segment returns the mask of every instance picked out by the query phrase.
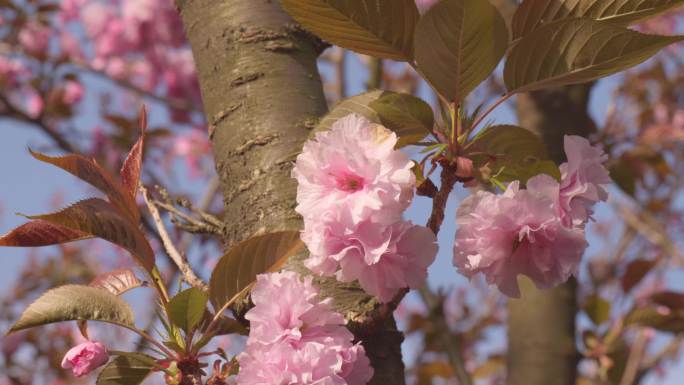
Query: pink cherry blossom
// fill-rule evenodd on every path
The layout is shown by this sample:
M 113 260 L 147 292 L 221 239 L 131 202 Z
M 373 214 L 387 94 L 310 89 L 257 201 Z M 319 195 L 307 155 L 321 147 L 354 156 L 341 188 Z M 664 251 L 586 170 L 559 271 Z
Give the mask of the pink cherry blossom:
M 25 64 L 18 60 L 8 57 L 4 56 L 0 56 L 0 84 L 7 86 L 15 86 L 19 84 L 19 80 L 20 78 L 30 74 L 30 71 L 26 68 Z
M 373 372 L 362 345 L 352 343 L 353 336 L 344 326 L 344 317 L 332 310 L 330 299 L 318 300 L 319 290 L 312 283 L 312 277 L 302 278 L 293 271 L 260 275 L 252 291 L 252 299 L 255 305 L 245 316 L 250 322 L 250 332 L 245 351 L 237 357 L 241 368 L 236 381 L 241 385 L 274 384 L 311 384 L 362 385 L 369 381 Z
M 316 298 L 319 291 L 312 283 L 312 277 L 306 277 L 302 279 L 294 272 L 284 272 L 259 276 L 250 297 L 256 306 L 248 312 L 245 318 L 250 321 L 250 341 L 267 344 L 285 340 L 296 345 L 321 336 L 327 336 L 335 333 L 340 334 L 336 337 L 342 340 L 351 338 L 351 334 L 344 326 L 344 318 L 339 314 L 332 311 L 330 298 L 319 302 Z
M 61 364 L 62 368 L 71 369 L 73 373 L 76 377 L 80 377 L 89 373 L 98 367 L 101 366 L 107 362 L 109 357 L 107 350 L 103 344 L 99 342 L 88 341 L 71 348 L 65 355 Z
M 27 52 L 34 55 L 45 54 L 47 50 L 51 33 L 47 27 L 38 22 L 30 21 L 23 26 L 18 35 L 18 40 Z
M 84 92 L 84 88 L 78 81 L 68 80 L 64 85 L 63 91 L 62 100 L 65 104 L 70 105 L 76 103 L 82 99 Z
M 503 195 L 480 191 L 466 198 L 458 209 L 456 241 L 454 247 L 454 264 L 467 278 L 483 272 L 489 284 L 496 284 L 502 293 L 517 298 L 520 294 L 517 281 L 519 273 L 530 277 L 538 288 L 549 288 L 566 281 L 572 274 L 576 273 L 580 259 L 587 245 L 582 227 L 565 227 L 556 211 L 560 184 L 547 175 L 539 175 L 528 180 L 528 190 L 520 189 L 518 181 L 511 184 Z
M 560 166 L 561 176 L 559 208 L 561 218 L 566 226 L 583 226 L 591 216 L 593 212 L 591 208 L 597 201 L 604 201 L 608 198 L 607 187 L 611 181 L 609 174 L 604 165 L 608 158 L 601 148 L 591 145 L 588 140 L 579 136 L 565 136 L 564 145 L 566 156 L 568 161 Z
M 33 89 L 25 89 L 25 107 L 27 115 L 33 118 L 37 118 L 43 111 L 45 103 L 42 97 L 38 92 Z
M 352 345 L 342 348 L 331 343 L 308 343 L 299 348 L 295 348 L 283 342 L 270 345 L 250 345 L 238 358 L 240 369 L 237 378 L 237 385 L 288 385 L 292 384 L 301 385 L 364 385 L 368 383 L 373 373 L 368 359 L 361 345 Z
M 312 256 L 305 263 L 314 273 L 326 276 L 336 274 L 338 280 L 345 282 L 357 280 L 365 291 L 376 296 L 383 302 L 390 302 L 399 290 L 406 287 L 417 288 L 424 284 L 427 274 L 427 268 L 434 261 L 437 251 L 436 238 L 432 231 L 422 226 L 417 226 L 405 221 L 399 221 L 387 226 L 366 220 L 356 224 L 349 218 L 335 218 L 328 220 L 322 218 L 318 221 L 309 221 L 302 234 L 302 239 L 307 245 Z
M 329 131 L 317 133 L 316 138 L 305 143 L 302 153 L 298 157 L 292 174 L 298 180 L 297 203 L 296 209 L 305 219 L 319 217 L 326 211 L 348 211 L 354 223 L 369 218 L 377 222 L 391 223 L 401 218 L 401 214 L 411 201 L 415 179 L 411 169 L 413 162 L 403 153 L 393 149 L 398 139 L 393 132 L 356 114 L 350 114 L 334 123 Z

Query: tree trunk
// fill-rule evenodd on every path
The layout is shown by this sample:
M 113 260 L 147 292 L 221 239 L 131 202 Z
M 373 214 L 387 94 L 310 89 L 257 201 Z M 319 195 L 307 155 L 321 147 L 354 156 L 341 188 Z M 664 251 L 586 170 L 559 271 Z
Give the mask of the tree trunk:
M 274 0 L 176 0 L 195 57 L 216 165 L 224 198 L 226 232 L 225 247 L 255 235 L 272 231 L 301 228 L 301 219 L 295 212 L 296 181 L 290 175 L 294 160 L 316 122 L 327 109 L 316 61 L 322 45 L 320 41 L 302 31 Z M 334 298 L 337 309 L 350 320 L 350 329 L 362 340 L 376 373 L 371 384 L 404 385 L 404 372 L 400 347 L 403 337 L 397 330 L 392 316 L 354 285 L 342 285 L 330 280 L 317 280 L 323 286 L 323 294 Z M 290 263 L 290 268 L 304 272 L 299 259 Z
M 510 300 L 508 304 L 509 315 L 508 322 L 508 385 L 576 385 L 576 369 L 579 356 L 577 352 L 575 340 L 575 317 L 577 312 L 576 293 L 576 283 L 573 278 L 567 283 L 551 290 L 537 290 L 531 281 L 524 279 L 521 286 L 522 298 L 518 300 Z M 586 136 L 595 130 L 595 126 L 588 114 L 588 103 L 592 84 L 574 86 L 519 95 L 517 101 L 518 118 L 522 126 L 535 132 L 541 136 L 551 152 L 552 159 L 558 163 L 564 162 L 563 135 L 568 134 Z

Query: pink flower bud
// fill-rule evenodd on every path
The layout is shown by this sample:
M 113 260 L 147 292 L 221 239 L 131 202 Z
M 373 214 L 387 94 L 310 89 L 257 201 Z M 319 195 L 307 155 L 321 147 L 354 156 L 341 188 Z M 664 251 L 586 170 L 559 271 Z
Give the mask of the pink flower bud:
M 108 360 L 109 355 L 105 347 L 102 343 L 98 342 L 87 341 L 76 346 L 69 350 L 65 355 L 61 364 L 62 368 L 68 369 L 72 369 L 73 374 L 77 377 L 80 377 L 89 373 L 98 367 L 104 365 Z

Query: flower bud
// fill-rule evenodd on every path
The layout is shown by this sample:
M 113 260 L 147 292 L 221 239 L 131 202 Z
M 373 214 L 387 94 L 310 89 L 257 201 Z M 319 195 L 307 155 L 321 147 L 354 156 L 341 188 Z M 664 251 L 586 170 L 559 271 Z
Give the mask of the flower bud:
M 98 367 L 104 365 L 108 360 L 109 356 L 105 347 L 102 343 L 98 342 L 87 341 L 72 348 L 65 354 L 61 364 L 62 368 L 71 369 L 74 375 L 78 377 L 88 374 Z

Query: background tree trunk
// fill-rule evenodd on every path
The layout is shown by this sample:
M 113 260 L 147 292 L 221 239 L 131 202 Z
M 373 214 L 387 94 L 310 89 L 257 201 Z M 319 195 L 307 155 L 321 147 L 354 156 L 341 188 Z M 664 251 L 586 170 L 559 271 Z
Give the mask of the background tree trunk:
M 316 61 L 321 45 L 319 40 L 303 32 L 281 8 L 277 0 L 176 0 L 195 57 L 216 165 L 224 198 L 226 232 L 225 247 L 258 234 L 279 230 L 301 229 L 301 219 L 295 211 L 296 182 L 290 175 L 294 160 L 318 119 L 327 109 Z M 337 309 L 351 321 L 350 328 L 362 340 L 376 373 L 371 384 L 404 385 L 404 369 L 401 354 L 402 334 L 397 331 L 391 312 L 384 312 L 377 302 L 353 285 L 344 285 L 328 280 L 319 282 L 323 287 L 323 296 L 333 296 Z M 300 263 L 293 261 L 289 268 L 304 271 Z
M 507 362 L 508 370 L 507 385 L 575 385 L 577 364 L 579 358 L 575 341 L 575 319 L 577 312 L 576 283 L 573 278 L 567 283 L 551 290 L 537 290 L 530 280 L 525 279 L 521 285 L 522 299 L 508 301 L 508 335 L 509 341 Z M 534 131 L 542 137 L 550 150 L 553 160 L 560 163 L 565 161 L 563 147 L 563 136 L 567 134 L 586 136 L 596 129 L 588 113 L 588 104 L 592 84 L 574 86 L 519 95 L 517 99 L 517 111 L 521 126 Z

